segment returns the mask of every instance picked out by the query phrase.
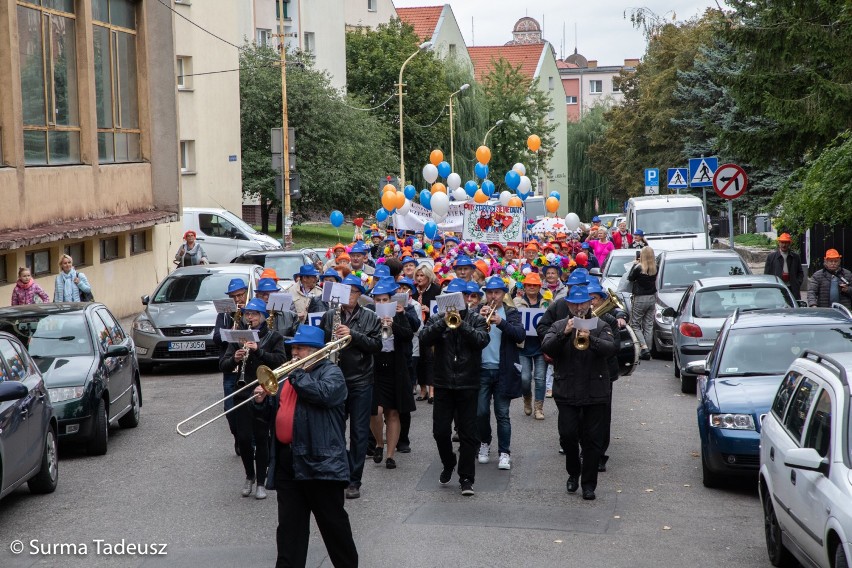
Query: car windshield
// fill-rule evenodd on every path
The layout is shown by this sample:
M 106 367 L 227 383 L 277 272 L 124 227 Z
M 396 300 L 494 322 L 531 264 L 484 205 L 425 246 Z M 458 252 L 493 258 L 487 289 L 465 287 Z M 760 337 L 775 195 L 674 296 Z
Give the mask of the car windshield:
M 701 207 L 675 207 L 659 209 L 636 210 L 636 226 L 642 229 L 646 235 L 704 234 L 705 230 L 705 222 Z
M 723 346 L 718 376 L 783 375 L 791 363 L 806 349 L 816 349 L 823 353 L 844 352 L 852 351 L 852 324 L 826 324 L 814 326 L 800 327 L 787 326 L 772 328 L 757 328 L 733 330 L 729 333 Z
M 52 314 L 41 317 L 35 316 L 23 318 L 17 318 L 13 321 L 5 320 L 0 325 L 4 331 L 10 331 L 20 338 L 33 358 L 49 358 L 92 355 L 93 349 L 90 332 L 84 314 L 80 312 Z M 7 324 L 12 325 L 12 330 L 8 328 Z
M 602 226 L 609 228 L 611 228 L 615 219 L 620 215 L 616 214 L 605 214 L 599 216 Z
M 633 262 L 636 258 L 635 253 L 636 251 L 631 250 L 629 254 L 617 254 L 614 250 L 607 259 L 607 264 L 603 276 L 607 278 L 621 277 L 627 272 L 628 268 L 633 266 Z
M 229 281 L 233 278 L 247 279 L 247 275 L 243 273 L 214 272 L 203 274 L 174 274 L 165 280 L 157 290 L 152 301 L 153 304 L 166 303 L 210 301 L 216 299 L 225 298 L 225 294 Z
M 747 273 L 746 267 L 740 257 L 728 258 L 666 259 L 663 264 L 662 281 L 661 289 L 669 289 L 686 288 L 698 279 L 705 278 L 727 276 L 742 275 Z
M 781 288 L 774 286 L 758 287 L 702 290 L 697 293 L 693 306 L 693 316 L 700 318 L 725 318 L 736 309 L 745 310 L 785 308 L 793 307 L 788 295 L 783 292 Z
M 292 279 L 294 274 L 298 272 L 303 264 L 303 256 L 275 256 L 273 257 L 267 256 L 264 267 L 267 268 L 273 268 L 280 279 Z

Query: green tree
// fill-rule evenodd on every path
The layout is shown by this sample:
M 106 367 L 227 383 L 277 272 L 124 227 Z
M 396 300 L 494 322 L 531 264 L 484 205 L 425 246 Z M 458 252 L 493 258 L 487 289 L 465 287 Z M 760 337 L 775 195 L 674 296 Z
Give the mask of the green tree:
M 464 84 L 471 85 L 467 90 L 454 97 L 454 119 L 453 123 L 455 160 L 454 166 L 456 172 L 462 177 L 462 183 L 474 177 L 475 151 L 481 144 L 484 134 L 490 126 L 488 122 L 488 105 L 485 93 L 481 85 L 475 81 L 471 70 L 461 63 L 448 59 L 444 64 L 447 87 L 451 92 L 455 92 Z M 449 141 L 436 145 L 444 151 L 446 161 L 450 161 Z
M 568 210 L 577 213 L 582 219 L 588 219 L 597 213 L 595 206 L 596 200 L 603 208 L 607 205 L 610 197 L 609 186 L 606 178 L 595 171 L 591 166 L 588 151 L 589 147 L 605 134 L 606 126 L 603 115 L 607 107 L 601 105 L 594 107 L 582 116 L 578 122 L 569 122 L 567 130 L 567 154 L 568 158 L 567 199 Z

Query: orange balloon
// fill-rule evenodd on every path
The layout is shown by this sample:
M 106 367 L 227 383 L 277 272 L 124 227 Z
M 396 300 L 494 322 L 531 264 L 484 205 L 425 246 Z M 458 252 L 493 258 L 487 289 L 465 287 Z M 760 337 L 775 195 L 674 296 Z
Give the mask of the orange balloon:
M 447 193 L 447 189 L 445 185 L 444 184 L 440 182 L 435 182 L 431 187 L 431 193 L 441 192 L 442 193 Z
M 406 198 L 403 192 L 396 192 L 395 195 L 395 202 L 394 207 L 398 209 L 402 207 L 405 204 Z
M 546 208 L 549 213 L 554 213 L 558 210 L 559 206 L 559 200 L 553 196 L 547 198 L 546 203 Z
M 381 202 L 383 206 L 387 211 L 391 211 L 396 208 L 397 196 L 396 191 L 388 191 L 383 194 L 381 198 Z
M 442 151 L 438 149 L 434 149 L 430 154 L 430 163 L 437 166 L 444 160 L 444 156 Z
M 508 201 L 507 207 L 519 207 L 523 206 L 523 202 L 520 198 L 516 196 L 512 196 Z
M 382 195 L 383 194 L 389 191 L 396 191 L 396 187 L 391 184 L 387 184 L 383 187 L 382 191 Z
M 488 196 L 480 189 L 478 189 L 475 194 L 473 198 L 476 203 L 486 203 L 488 200 Z
M 476 157 L 479 163 L 486 164 L 490 161 L 491 157 L 491 152 L 488 147 L 483 145 L 478 148 L 476 152 Z
M 541 138 L 537 135 L 533 134 L 528 137 L 527 144 L 530 151 L 536 152 L 540 149 L 541 143 Z

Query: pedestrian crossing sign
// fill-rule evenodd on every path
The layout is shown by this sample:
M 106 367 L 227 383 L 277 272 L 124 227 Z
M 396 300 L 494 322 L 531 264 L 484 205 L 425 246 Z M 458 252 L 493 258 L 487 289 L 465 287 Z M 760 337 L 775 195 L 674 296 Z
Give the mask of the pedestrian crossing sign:
M 669 168 L 668 171 L 667 184 L 668 188 L 672 189 L 687 188 L 688 186 L 687 180 L 688 176 L 688 168 Z
M 713 187 L 713 177 L 718 166 L 718 157 L 702 157 L 700 158 L 693 158 L 689 159 L 689 166 L 688 170 L 690 187 Z

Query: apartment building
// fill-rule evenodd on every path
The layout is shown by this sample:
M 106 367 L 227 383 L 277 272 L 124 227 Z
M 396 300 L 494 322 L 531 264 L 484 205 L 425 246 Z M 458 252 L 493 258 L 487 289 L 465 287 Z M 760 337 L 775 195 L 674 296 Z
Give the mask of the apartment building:
M 345 19 L 347 32 L 354 29 L 375 29 L 378 25 L 387 23 L 393 18 L 398 16 L 392 0 L 345 0 Z
M 620 75 L 623 71 L 634 72 L 640 61 L 639 59 L 625 59 L 623 65 L 605 66 L 599 66 L 597 60 L 588 60 L 575 49 L 574 53 L 563 60 L 558 60 L 559 73 L 564 87 L 568 121 L 577 122 L 583 114 L 595 106 L 603 104 L 616 105 L 623 102 L 624 96 L 614 79 Z
M 440 59 L 453 59 L 472 70 L 473 64 L 461 31 L 452 9 L 448 3 L 441 6 L 433 6 L 402 8 L 396 10 L 401 21 L 412 26 L 415 33 L 423 41 L 430 41 L 432 45 L 431 49 Z

